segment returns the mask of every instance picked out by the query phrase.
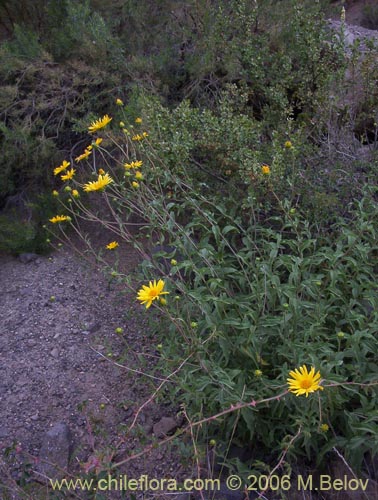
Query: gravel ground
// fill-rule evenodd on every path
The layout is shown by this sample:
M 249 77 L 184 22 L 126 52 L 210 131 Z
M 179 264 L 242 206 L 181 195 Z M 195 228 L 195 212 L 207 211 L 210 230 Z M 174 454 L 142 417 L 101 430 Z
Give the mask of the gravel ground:
M 138 419 L 143 436 L 124 438 L 125 431 L 130 424 L 139 406 L 149 398 L 157 384 L 154 380 L 143 377 L 116 365 L 115 361 L 124 366 L 136 367 L 137 352 L 142 353 L 147 363 L 144 369 L 150 371 L 158 354 L 154 346 L 159 342 L 149 332 L 147 311 L 135 302 L 135 296 L 119 286 L 109 285 L 100 270 L 88 265 L 68 248 L 64 247 L 49 257 L 39 257 L 26 264 L 18 258 L 0 256 L 0 449 L 4 458 L 1 463 L 0 498 L 20 498 L 15 482 L 25 477 L 24 466 L 25 460 L 32 463 L 33 471 L 38 465 L 38 459 L 47 431 L 60 422 L 66 423 L 71 429 L 73 450 L 69 470 L 76 478 L 83 474 L 83 469 L 95 470 L 97 461 L 112 456 L 112 449 L 117 448 L 117 460 L 122 459 L 128 451 L 138 451 L 151 442 L 154 426 L 164 417 L 175 417 L 177 409 L 153 402 L 142 411 Z M 156 478 L 180 477 L 184 470 L 173 448 L 161 447 L 117 470 L 135 479 L 144 473 Z M 34 481 L 23 490 L 32 491 L 26 498 L 52 498 L 48 489 L 38 490 Z M 128 267 L 133 268 L 138 258 L 128 249 Z M 75 498 L 96 498 L 79 492 Z M 104 498 L 119 498 L 116 493 L 107 493 Z M 121 335 L 114 332 L 118 326 L 124 329 Z M 165 496 L 153 494 L 154 498 Z M 5 458 L 10 449 L 14 450 Z M 69 498 L 66 493 L 62 498 Z

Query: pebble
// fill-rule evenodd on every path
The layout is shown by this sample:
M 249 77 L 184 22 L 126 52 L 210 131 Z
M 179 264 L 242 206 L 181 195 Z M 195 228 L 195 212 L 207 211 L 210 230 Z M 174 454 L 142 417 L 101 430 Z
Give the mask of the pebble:
M 59 350 L 57 348 L 53 348 L 55 349 L 52 349 L 51 354 L 54 358 L 58 358 L 59 356 Z

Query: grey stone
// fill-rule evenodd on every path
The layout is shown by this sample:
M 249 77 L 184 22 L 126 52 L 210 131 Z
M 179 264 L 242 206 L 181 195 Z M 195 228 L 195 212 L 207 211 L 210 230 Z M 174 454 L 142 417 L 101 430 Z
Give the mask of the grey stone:
M 154 435 L 158 438 L 163 438 L 170 434 L 171 434 L 177 429 L 178 425 L 176 421 L 176 420 L 171 417 L 163 417 L 162 419 L 153 426 L 153 431 Z
M 54 478 L 64 477 L 68 467 L 71 450 L 71 433 L 68 425 L 62 422 L 56 424 L 48 431 L 44 437 L 39 455 L 39 462 L 37 470 L 43 477 Z
M 19 255 L 19 259 L 22 263 L 26 264 L 36 260 L 37 258 L 38 260 L 38 255 L 33 253 L 23 253 Z
M 58 358 L 59 356 L 59 350 L 57 348 L 53 348 L 51 352 L 51 356 L 55 357 L 53 358 Z

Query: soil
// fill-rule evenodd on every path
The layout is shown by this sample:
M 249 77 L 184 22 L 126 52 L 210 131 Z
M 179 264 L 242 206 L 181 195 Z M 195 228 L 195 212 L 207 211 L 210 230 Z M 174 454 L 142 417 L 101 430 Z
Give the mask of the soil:
M 164 417 L 176 417 L 177 410 L 168 403 L 157 405 L 155 401 L 147 405 L 138 417 L 137 423 L 141 435 L 125 438 L 126 432 L 141 404 L 148 400 L 160 381 L 147 378 L 126 369 L 130 366 L 152 374 L 160 352 L 155 348 L 160 340 L 154 338 L 147 320 L 159 321 L 135 300 L 135 293 L 126 291 L 124 285 L 110 284 L 99 269 L 79 258 L 69 246 L 64 246 L 49 256 L 40 256 L 25 264 L 18 257 L 0 256 L 0 359 L 0 448 L 3 452 L 3 463 L 0 457 L 0 498 L 21 498 L 16 482 L 25 479 L 25 464 L 29 462 L 31 472 L 38 469 L 38 456 L 47 431 L 55 424 L 61 422 L 68 424 L 72 434 L 73 450 L 69 472 L 79 478 L 86 471 L 99 470 L 98 461 L 112 459 L 112 448 L 117 450 L 113 461 L 119 461 L 132 451 L 139 451 L 153 439 L 153 426 Z M 180 477 L 183 468 L 174 449 L 158 448 L 139 459 L 133 460 L 118 471 L 134 478 L 146 473 L 155 478 Z M 121 254 L 124 268 L 133 269 L 139 258 L 134 249 L 126 247 Z M 41 492 L 33 479 L 41 480 L 32 473 L 31 494 L 22 498 L 50 498 L 45 486 Z M 107 238 L 103 236 L 96 242 L 102 245 Z M 114 494 L 108 493 L 105 498 L 119 498 Z M 137 361 L 143 357 L 143 369 Z M 122 334 L 116 333 L 117 328 L 123 328 Z M 87 498 L 83 493 L 74 498 Z

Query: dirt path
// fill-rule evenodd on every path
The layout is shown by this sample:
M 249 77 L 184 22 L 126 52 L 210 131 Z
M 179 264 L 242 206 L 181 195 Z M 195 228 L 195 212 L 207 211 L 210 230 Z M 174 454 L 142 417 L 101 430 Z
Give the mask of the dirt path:
M 0 265 L 0 451 L 17 444 L 23 450 L 19 456 L 38 456 L 46 433 L 56 423 L 65 422 L 71 430 L 74 452 L 71 459 L 71 468 L 83 470 L 77 465 L 90 462 L 102 450 L 122 441 L 122 434 L 130 423 L 138 406 L 148 398 L 154 386 L 143 378 L 115 365 L 112 361 L 131 366 L 136 357 L 135 352 L 142 352 L 153 360 L 158 355 L 155 342 L 148 332 L 146 311 L 136 303 L 135 296 L 118 287 L 109 288 L 103 275 L 79 259 L 68 249 L 63 249 L 48 257 L 39 257 L 28 264 L 11 257 L 1 257 Z M 176 458 L 168 452 L 157 450 L 151 455 L 132 462 L 125 470 L 134 476 L 150 472 L 159 477 L 178 475 L 181 468 Z M 171 408 L 151 404 L 138 420 L 149 441 L 154 425 L 164 416 L 175 415 Z M 22 478 L 24 472 L 15 453 L 13 461 L 8 459 L 9 477 L 0 481 L 0 499 L 4 496 L 1 491 L 13 481 Z M 138 439 L 130 439 L 121 446 L 132 448 L 140 445 Z M 124 328 L 121 336 L 114 331 L 119 327 Z M 105 498 L 119 498 L 110 494 Z

